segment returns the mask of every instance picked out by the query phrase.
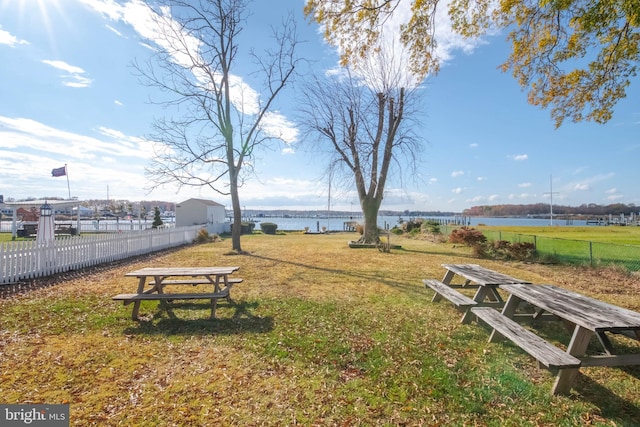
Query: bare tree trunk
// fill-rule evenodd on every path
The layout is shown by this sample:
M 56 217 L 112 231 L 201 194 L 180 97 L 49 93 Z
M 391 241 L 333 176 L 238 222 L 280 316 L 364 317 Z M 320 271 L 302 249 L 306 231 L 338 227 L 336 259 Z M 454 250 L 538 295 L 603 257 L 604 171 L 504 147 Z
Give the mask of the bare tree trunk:
M 232 249 L 237 252 L 242 252 L 241 244 L 242 222 L 242 213 L 240 205 L 240 202 L 237 185 L 237 182 L 233 183 L 232 181 L 230 194 L 231 194 L 233 214 L 232 239 Z
M 377 222 L 378 213 L 379 207 L 379 203 L 364 200 L 362 204 L 362 208 L 364 220 L 364 231 L 362 236 L 359 242 L 366 243 L 371 243 L 373 244 L 379 242 L 379 230 Z

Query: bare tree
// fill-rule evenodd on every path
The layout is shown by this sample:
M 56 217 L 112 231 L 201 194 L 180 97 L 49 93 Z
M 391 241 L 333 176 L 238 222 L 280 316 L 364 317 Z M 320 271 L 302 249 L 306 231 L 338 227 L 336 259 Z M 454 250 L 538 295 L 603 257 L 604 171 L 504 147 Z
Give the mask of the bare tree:
M 302 122 L 309 136 L 314 138 L 320 147 L 326 148 L 330 154 L 329 167 L 330 175 L 338 171 L 350 177 L 351 185 L 355 185 L 364 218 L 364 233 L 359 242 L 366 243 L 379 243 L 377 216 L 384 197 L 385 187 L 392 173 L 400 176 L 403 168 L 415 169 L 420 145 L 409 124 L 415 111 L 411 108 L 417 93 L 417 89 L 410 89 L 410 81 L 405 81 L 392 60 L 384 60 L 379 56 L 380 61 L 370 62 L 370 66 L 360 69 L 360 78 L 356 77 L 347 69 L 344 74 L 317 78 L 307 87 L 302 105 Z
M 154 120 L 154 132 L 149 138 L 158 143 L 147 172 L 155 187 L 176 183 L 180 186 L 207 187 L 222 195 L 230 195 L 233 212 L 232 249 L 241 252 L 241 220 L 242 216 L 239 190 L 251 169 L 251 159 L 257 147 L 269 140 L 282 138 L 268 122 L 278 114 L 270 111 L 275 98 L 292 79 L 297 61 L 295 51 L 298 44 L 295 25 L 291 15 L 283 21 L 282 26 L 273 29 L 274 49 L 258 56 L 253 50 L 247 51 L 256 67 L 254 76 L 262 78 L 261 93 L 256 92 L 234 73 L 239 52 L 238 41 L 248 14 L 247 0 L 201 0 L 197 1 L 168 0 L 153 10 L 153 25 L 157 33 L 155 41 L 160 48 L 151 60 L 142 65 L 138 63 L 133 64 L 143 82 L 164 92 L 167 98 L 153 101 L 171 108 L 177 115 Z

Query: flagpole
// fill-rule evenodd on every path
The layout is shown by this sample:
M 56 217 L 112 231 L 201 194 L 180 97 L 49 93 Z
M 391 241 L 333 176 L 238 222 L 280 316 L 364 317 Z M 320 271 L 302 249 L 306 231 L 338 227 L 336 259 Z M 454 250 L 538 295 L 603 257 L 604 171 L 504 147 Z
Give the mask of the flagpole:
M 65 164 L 65 173 L 67 181 L 68 187 L 68 197 L 70 201 L 71 199 L 70 191 L 69 176 L 67 168 L 67 164 Z

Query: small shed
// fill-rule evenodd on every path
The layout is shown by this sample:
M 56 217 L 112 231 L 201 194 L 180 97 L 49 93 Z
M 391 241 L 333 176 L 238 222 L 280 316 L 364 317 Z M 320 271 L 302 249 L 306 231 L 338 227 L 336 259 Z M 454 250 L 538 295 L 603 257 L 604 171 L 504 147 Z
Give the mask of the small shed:
M 205 226 L 210 233 L 219 233 L 228 232 L 230 226 L 226 219 L 225 206 L 211 200 L 191 198 L 177 204 L 175 210 L 176 216 L 175 223 L 176 227 L 184 226 L 199 225 Z

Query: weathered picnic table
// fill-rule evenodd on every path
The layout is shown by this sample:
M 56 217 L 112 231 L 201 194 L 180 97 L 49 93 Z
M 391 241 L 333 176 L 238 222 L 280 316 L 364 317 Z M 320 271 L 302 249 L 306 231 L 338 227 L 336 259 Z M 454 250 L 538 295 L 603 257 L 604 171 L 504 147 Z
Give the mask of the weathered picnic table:
M 529 284 L 530 282 L 509 276 L 481 266 L 477 264 L 442 264 L 446 271 L 442 280 L 430 279 L 424 279 L 423 283 L 435 291 L 432 301 L 436 302 L 444 297 L 454 304 L 458 308 L 464 312 L 461 322 L 468 323 L 472 318 L 469 311 L 469 307 L 486 306 L 492 306 L 500 308 L 505 304 L 497 289 L 501 284 Z M 471 298 L 457 291 L 461 288 L 477 288 L 475 295 Z M 464 284 L 452 284 L 453 279 L 456 275 L 464 278 Z
M 150 267 L 126 273 L 125 277 L 135 277 L 139 279 L 137 293 L 116 295 L 111 299 L 124 301 L 125 305 L 133 303 L 132 319 L 137 321 L 141 300 L 157 300 L 162 302 L 176 300 L 207 299 L 211 300 L 211 318 L 215 317 L 215 312 L 218 299 L 224 298 L 230 301 L 230 289 L 235 284 L 243 281 L 239 278 L 229 278 L 230 275 L 240 268 L 236 266 L 226 267 Z M 165 292 L 167 285 L 210 285 L 214 288 L 212 292 L 174 293 Z
M 565 394 L 569 392 L 574 379 L 578 373 L 580 366 L 619 366 L 640 365 L 640 345 L 624 347 L 635 348 L 638 352 L 622 354 L 617 353 L 607 333 L 623 334 L 632 338 L 640 339 L 640 313 L 597 300 L 553 285 L 534 285 L 510 284 L 499 287 L 510 294 L 505 305 L 500 313 L 490 308 L 477 307 L 469 310 L 495 329 L 488 340 L 493 341 L 500 337 L 507 337 L 549 368 L 559 370 L 551 394 Z M 572 333 L 566 352 L 539 337 L 535 333 L 512 320 L 516 314 L 516 310 L 523 304 L 533 306 L 536 310 L 529 310 L 529 317 L 538 318 L 544 313 L 548 313 L 565 322 Z M 603 349 L 603 353 L 596 355 L 586 355 L 587 347 L 594 335 Z

